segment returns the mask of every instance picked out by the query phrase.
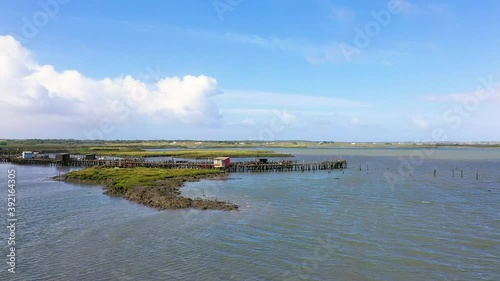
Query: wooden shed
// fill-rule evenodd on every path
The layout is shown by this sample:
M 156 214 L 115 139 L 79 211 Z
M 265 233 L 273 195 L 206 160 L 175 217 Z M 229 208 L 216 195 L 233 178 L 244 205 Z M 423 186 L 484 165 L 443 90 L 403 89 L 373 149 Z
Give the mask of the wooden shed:
M 214 166 L 215 168 L 228 167 L 230 163 L 230 157 L 216 157 L 218 158 L 214 158 Z
M 61 153 L 56 155 L 56 160 L 61 162 L 63 164 L 68 164 L 70 161 L 70 154 L 68 153 Z
M 86 154 L 84 158 L 86 160 L 95 160 L 96 158 L 96 154 Z

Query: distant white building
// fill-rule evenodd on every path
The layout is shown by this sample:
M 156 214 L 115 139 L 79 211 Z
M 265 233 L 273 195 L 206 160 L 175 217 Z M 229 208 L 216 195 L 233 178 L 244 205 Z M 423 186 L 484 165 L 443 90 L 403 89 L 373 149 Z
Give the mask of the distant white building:
M 23 151 L 22 154 L 22 158 L 25 159 L 32 159 L 34 154 L 33 153 L 32 151 Z

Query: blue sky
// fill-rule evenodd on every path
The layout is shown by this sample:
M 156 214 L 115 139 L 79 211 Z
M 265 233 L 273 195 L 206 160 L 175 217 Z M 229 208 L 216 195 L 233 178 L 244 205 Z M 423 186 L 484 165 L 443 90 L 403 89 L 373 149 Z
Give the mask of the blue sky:
M 31 137 L 133 139 L 254 139 L 263 140 L 296 139 L 346 141 L 411 141 L 436 140 L 435 131 L 446 132 L 439 140 L 455 141 L 500 140 L 499 119 L 500 97 L 496 81 L 500 82 L 499 19 L 500 2 L 496 1 L 428 1 L 395 0 L 385 1 L 282 0 L 260 1 L 251 0 L 181 1 L 80 1 L 72 0 L 12 1 L 0 0 L 0 46 L 3 51 L 3 81 L 4 109 L 0 116 L 9 121 L 0 126 L 6 137 L 19 138 Z M 23 112 L 30 112 L 29 116 L 19 116 Z

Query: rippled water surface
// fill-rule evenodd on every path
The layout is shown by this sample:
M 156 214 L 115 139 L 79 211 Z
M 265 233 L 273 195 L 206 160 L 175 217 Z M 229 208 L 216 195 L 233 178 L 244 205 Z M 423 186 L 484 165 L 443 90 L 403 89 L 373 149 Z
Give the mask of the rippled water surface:
M 184 196 L 225 199 L 241 205 L 240 212 L 202 211 L 190 210 L 158 211 L 123 200 L 106 196 L 98 186 L 85 186 L 51 181 L 46 179 L 56 174 L 55 168 L 0 164 L 2 210 L 0 210 L 2 225 L 6 225 L 6 186 L 7 168 L 17 168 L 18 229 L 17 234 L 18 262 L 15 275 L 7 274 L 6 262 L 1 263 L 0 280 L 500 280 L 500 150 L 484 149 L 439 149 L 428 154 L 421 150 L 399 149 L 292 149 L 287 151 L 306 161 L 343 157 L 349 162 L 349 168 L 342 171 L 291 172 L 287 173 L 231 174 L 229 180 L 219 181 L 210 180 L 187 184 L 183 189 Z M 2 231 L 2 256 L 6 256 L 6 231 Z

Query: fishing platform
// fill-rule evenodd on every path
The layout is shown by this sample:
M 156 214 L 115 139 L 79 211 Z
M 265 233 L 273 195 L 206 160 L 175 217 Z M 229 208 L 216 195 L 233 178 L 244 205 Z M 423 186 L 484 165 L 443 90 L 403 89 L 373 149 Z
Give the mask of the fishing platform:
M 69 158 L 68 156 L 53 158 L 35 158 L 29 159 L 1 156 L 0 162 L 5 162 L 22 165 L 36 165 L 57 166 L 80 167 L 91 167 L 95 166 L 115 168 L 128 168 L 139 167 L 158 168 L 173 169 L 177 168 L 190 169 L 220 169 L 229 172 L 280 172 L 303 171 L 330 170 L 343 169 L 347 168 L 347 161 L 342 159 L 307 162 L 302 162 L 290 160 L 274 161 L 268 161 L 268 159 L 258 159 L 254 161 L 230 161 L 228 157 L 218 157 L 212 160 L 196 160 L 188 161 L 184 160 L 154 161 L 149 161 L 145 158 L 102 159 Z

